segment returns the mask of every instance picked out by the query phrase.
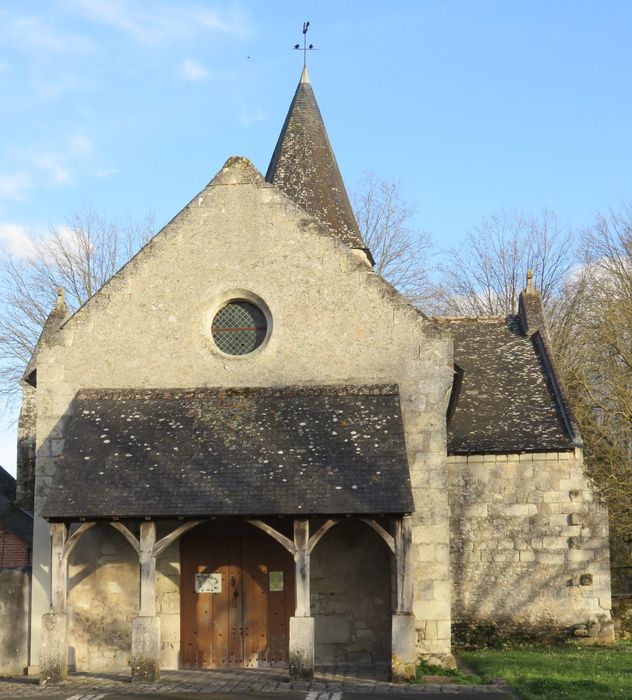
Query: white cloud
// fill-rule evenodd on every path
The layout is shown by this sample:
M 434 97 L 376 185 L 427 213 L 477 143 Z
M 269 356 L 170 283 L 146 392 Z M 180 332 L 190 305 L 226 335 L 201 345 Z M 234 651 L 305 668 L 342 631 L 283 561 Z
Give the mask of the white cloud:
M 93 143 L 87 136 L 79 134 L 72 137 L 69 142 L 69 154 L 75 158 L 88 158 L 92 157 L 94 150 Z
M 226 34 L 242 36 L 249 33 L 249 21 L 244 12 L 237 6 L 221 12 L 195 2 L 161 2 L 143 3 L 131 0 L 68 0 L 65 4 L 66 8 L 93 22 L 110 27 L 123 32 L 138 42 L 154 44 L 183 39 L 202 32 L 211 31 Z
M 0 223 L 0 242 L 5 250 L 11 254 L 20 257 L 27 257 L 33 251 L 33 243 L 27 232 L 25 227 L 21 225 L 8 223 Z
M 265 120 L 265 115 L 262 108 L 258 106 L 253 110 L 242 109 L 240 113 L 239 120 L 241 124 L 247 126 L 253 123 Z
M 54 185 L 66 184 L 72 180 L 72 174 L 62 155 L 52 152 L 46 152 L 35 156 L 32 161 L 35 166 L 41 170 L 45 171 L 49 178 L 49 184 Z
M 4 198 L 14 200 L 24 200 L 26 197 L 26 192 L 31 189 L 32 185 L 31 179 L 27 173 L 23 172 L 17 172 L 9 174 L 0 174 L 0 198 Z
M 94 46 L 90 41 L 80 35 L 61 32 L 45 23 L 41 18 L 34 16 L 12 16 L 5 10 L 0 10 L 0 40 L 5 42 L 30 51 L 44 51 L 64 53 L 83 53 L 93 50 Z
M 116 174 L 120 172 L 120 170 L 116 168 L 107 168 L 99 170 L 93 171 L 91 174 L 92 177 L 102 178 L 106 178 Z
M 198 81 L 207 79 L 210 75 L 209 71 L 202 65 L 190 59 L 185 59 L 180 66 L 180 76 L 183 80 L 190 81 Z

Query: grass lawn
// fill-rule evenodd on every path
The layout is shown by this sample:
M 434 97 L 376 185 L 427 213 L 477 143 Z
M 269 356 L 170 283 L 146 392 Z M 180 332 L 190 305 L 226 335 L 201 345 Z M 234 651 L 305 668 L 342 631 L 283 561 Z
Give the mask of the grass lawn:
M 614 647 L 569 645 L 546 647 L 524 647 L 509 649 L 489 649 L 473 652 L 462 652 L 458 654 L 484 681 L 496 678 L 502 678 L 519 693 L 523 700 L 558 699 L 589 700 L 632 699 L 632 642 L 619 642 Z

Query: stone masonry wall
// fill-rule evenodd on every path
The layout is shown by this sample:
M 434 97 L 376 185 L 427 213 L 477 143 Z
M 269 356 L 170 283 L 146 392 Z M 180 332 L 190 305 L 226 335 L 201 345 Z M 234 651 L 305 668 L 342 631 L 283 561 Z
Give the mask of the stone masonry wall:
M 579 637 L 589 636 L 592 641 L 612 642 L 607 512 L 599 501 L 593 487 L 583 474 L 581 451 L 572 452 L 529 454 L 449 456 L 449 474 L 451 517 L 451 561 L 454 578 L 452 604 L 455 642 L 466 645 L 494 643 L 500 639 L 553 638 L 570 634 Z
M 69 664 L 74 670 L 96 672 L 111 671 L 128 672 L 131 648 L 131 620 L 138 615 L 139 593 L 139 567 L 137 555 L 123 537 L 106 523 L 93 527 L 82 536 L 71 554 L 68 568 Z M 161 621 L 162 652 L 161 667 L 167 669 L 178 668 L 180 633 L 179 602 L 179 551 L 177 541 L 157 559 L 156 586 L 156 609 Z
M 28 664 L 28 646 L 30 583 L 30 571 L 27 567 L 20 569 L 0 569 L 0 675 L 21 675 Z
M 390 659 L 391 622 L 391 553 L 382 539 L 364 523 L 351 520 L 342 520 L 316 545 L 311 558 L 311 599 L 312 613 L 315 619 L 315 664 L 320 665 L 335 665 L 344 664 L 374 666 L 388 666 Z
M 73 411 L 72 399 L 79 388 L 239 386 L 264 386 L 395 383 L 399 386 L 412 489 L 415 502 L 413 552 L 417 590 L 413 606 L 420 632 L 420 653 L 443 655 L 450 654 L 449 547 L 446 453 L 445 403 L 452 379 L 452 341 L 448 334 L 420 315 L 367 267 L 362 260 L 277 190 L 266 183 L 246 159 L 232 159 L 209 185 L 119 273 L 68 322 L 52 344 L 44 344 L 38 357 L 36 514 L 40 509 L 53 478 L 69 418 Z M 210 331 L 212 317 L 226 300 L 233 298 L 262 299 L 270 311 L 272 330 L 267 343 L 249 355 L 228 358 L 215 348 Z M 35 518 L 32 659 L 39 656 L 39 620 L 48 607 L 48 569 L 50 542 L 46 524 Z

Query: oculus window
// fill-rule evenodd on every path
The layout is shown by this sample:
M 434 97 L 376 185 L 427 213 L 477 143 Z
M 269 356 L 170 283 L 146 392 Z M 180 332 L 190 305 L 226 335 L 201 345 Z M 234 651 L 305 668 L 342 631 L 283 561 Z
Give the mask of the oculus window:
M 212 336 L 215 343 L 222 352 L 232 355 L 244 355 L 252 352 L 260 346 L 266 337 L 267 329 L 267 322 L 264 313 L 255 305 L 246 301 L 230 301 L 221 308 L 214 317 L 212 324 Z

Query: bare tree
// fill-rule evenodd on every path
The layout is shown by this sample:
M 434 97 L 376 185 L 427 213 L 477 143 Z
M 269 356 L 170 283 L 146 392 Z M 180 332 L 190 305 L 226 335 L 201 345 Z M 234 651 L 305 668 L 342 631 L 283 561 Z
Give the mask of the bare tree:
M 44 323 L 55 302 L 58 288 L 63 288 L 69 308 L 73 310 L 85 303 L 152 235 L 154 225 L 152 216 L 147 216 L 141 223 L 108 221 L 89 208 L 73 214 L 64 226 L 51 228 L 48 234 L 32 238 L 30 249 L 22 256 L 8 256 L 0 270 L 0 398 L 9 403 L 16 396 L 19 389 L 19 380 L 34 348 Z
M 520 291 L 524 288 L 526 271 L 532 269 L 534 276 L 534 283 L 542 295 L 545 308 L 552 306 L 575 262 L 573 232 L 561 225 L 552 211 L 544 209 L 538 216 L 525 215 L 513 210 L 502 210 L 468 232 L 464 243 L 445 252 L 439 265 L 440 277 L 440 295 L 444 313 L 456 315 L 503 315 L 517 312 Z
M 632 564 L 632 205 L 624 204 L 619 211 L 598 216 L 594 226 L 585 231 L 583 238 L 584 264 L 569 285 L 570 294 L 566 303 L 568 313 L 554 340 L 562 359 L 561 366 L 584 441 L 588 471 L 598 484 L 609 507 L 613 563 Z
M 428 260 L 432 246 L 430 234 L 416 230 L 410 223 L 417 210 L 404 200 L 401 193 L 400 181 L 380 179 L 375 173 L 369 172 L 364 175 L 357 191 L 352 198 L 353 209 L 362 235 L 376 262 L 375 272 L 382 276 L 418 305 L 423 305 L 430 300 L 432 292 L 428 267 Z

